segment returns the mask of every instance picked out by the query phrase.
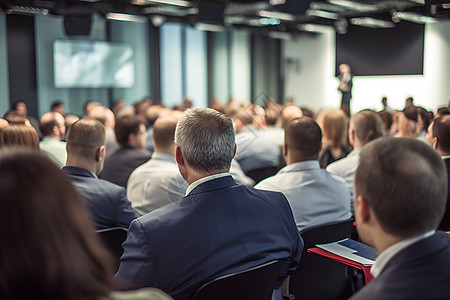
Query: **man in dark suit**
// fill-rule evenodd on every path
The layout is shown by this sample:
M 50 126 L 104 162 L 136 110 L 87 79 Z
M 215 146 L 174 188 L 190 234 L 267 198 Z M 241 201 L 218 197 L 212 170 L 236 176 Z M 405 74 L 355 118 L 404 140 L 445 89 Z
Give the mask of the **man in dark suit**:
M 450 187 L 450 114 L 446 114 L 442 116 L 437 118 L 429 125 L 427 134 L 426 138 L 428 143 L 440 154 L 446 166 L 447 172 L 448 184 Z M 450 231 L 450 190 L 447 195 L 447 202 L 445 212 L 440 224 L 438 227 L 439 230 Z
M 72 125 L 67 135 L 67 163 L 63 170 L 71 179 L 85 201 L 92 215 L 95 226 L 99 229 L 115 227 L 123 227 L 128 228 L 131 221 L 137 217 L 137 216 L 126 197 L 126 192 L 124 188 L 104 180 L 98 178 L 97 176 L 102 170 L 105 157 L 105 128 L 100 122 L 94 119 L 81 119 Z
M 204 283 L 217 277 L 246 269 L 274 260 L 281 262 L 276 288 L 278 289 L 289 273 L 294 271 L 299 261 L 303 246 L 303 242 L 298 232 L 287 200 L 281 193 L 257 190 L 236 183 L 228 172 L 236 149 L 233 125 L 230 118 L 212 109 L 189 109 L 179 121 L 175 131 L 176 158 L 180 172 L 189 185 L 185 196 L 178 201 L 162 207 L 133 221 L 130 227 L 127 239 L 123 245 L 124 251 L 119 270 L 116 276 L 129 282 L 133 288 L 150 287 L 158 287 L 177 299 L 191 299 L 197 289 Z
M 447 193 L 447 178 L 444 164 L 438 154 L 426 144 L 414 138 L 398 138 L 396 139 L 379 139 L 368 144 L 361 151 L 360 162 L 355 174 L 355 216 L 357 229 L 362 241 L 376 248 L 379 254 L 371 269 L 374 279 L 351 299 L 450 299 L 450 235 L 435 231 L 443 215 Z
M 128 179 L 133 170 L 150 159 L 151 153 L 144 149 L 147 134 L 144 122 L 134 115 L 124 115 L 116 120 L 115 128 L 114 129 L 120 148 L 110 155 L 105 161 L 104 168 L 100 176 L 101 178 L 126 188 L 126 186 Z

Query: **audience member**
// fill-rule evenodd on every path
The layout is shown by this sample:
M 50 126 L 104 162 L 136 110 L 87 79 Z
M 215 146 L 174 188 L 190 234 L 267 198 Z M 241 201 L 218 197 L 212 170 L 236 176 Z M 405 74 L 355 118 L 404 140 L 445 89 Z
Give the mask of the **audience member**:
M 291 104 L 290 105 L 286 105 L 282 110 L 281 115 L 281 125 L 284 129 L 285 124 L 289 121 L 296 118 L 303 116 L 303 114 L 300 108 L 295 105 Z
M 410 105 L 405 108 L 404 110 L 399 113 L 398 120 L 398 133 L 393 137 L 409 137 L 416 138 L 418 134 L 418 112 L 417 107 Z
M 65 120 L 66 130 L 67 132 L 71 125 L 80 119 L 77 115 L 70 113 L 69 113 L 65 115 Z
M 119 149 L 119 144 L 117 141 L 116 136 L 114 131 L 115 125 L 115 117 L 113 112 L 109 109 L 101 105 L 96 105 L 88 111 L 87 115 L 89 118 L 93 118 L 99 121 L 104 125 L 106 134 L 106 156 L 107 158 L 112 155 L 115 151 Z
M 445 164 L 447 170 L 448 186 L 450 186 L 450 113 L 437 118 L 432 122 L 428 128 L 428 132 L 426 137 L 428 142 L 441 156 Z M 450 189 L 447 195 L 447 199 L 445 211 L 444 215 L 441 222 L 438 227 L 439 230 L 450 231 Z
M 28 115 L 27 105 L 25 101 L 19 100 L 14 103 L 12 107 L 12 110 L 21 115 L 27 119 L 31 125 L 36 131 L 39 137 L 42 137 L 38 120 L 32 116 Z
M 431 117 L 428 112 L 428 111 L 421 107 L 417 107 L 418 115 L 417 134 L 418 132 L 417 139 L 418 139 L 424 142 L 426 142 L 426 137 L 427 131 L 431 121 Z
M 325 108 L 320 113 L 318 117 L 318 123 L 321 128 L 323 133 L 323 137 L 322 141 L 324 145 L 319 155 L 319 163 L 321 168 L 326 168 L 329 164 L 346 156 L 352 149 L 347 140 L 348 124 L 348 117 L 342 109 L 332 108 Z
M 237 160 L 243 170 L 247 175 L 249 171 L 267 167 L 277 167 L 280 165 L 281 153 L 281 149 L 273 140 L 269 135 L 265 135 L 260 131 L 253 127 L 253 117 L 252 113 L 246 110 L 242 110 L 237 113 L 235 120 L 237 150 L 235 159 Z
M 233 124 L 230 118 L 212 109 L 189 109 L 178 123 L 175 134 L 176 157 L 180 172 L 189 185 L 185 196 L 177 202 L 166 205 L 133 221 L 130 227 L 127 239 L 123 245 L 124 251 L 117 276 L 129 281 L 134 287 L 153 286 L 161 289 L 177 299 L 191 299 L 196 290 L 204 283 L 216 277 L 250 268 L 260 264 L 274 260 L 280 260 L 281 264 L 276 287 L 279 288 L 288 274 L 294 271 L 299 261 L 303 243 L 294 222 L 288 202 L 281 193 L 257 190 L 236 184 L 228 172 L 236 148 Z
M 105 165 L 100 177 L 104 179 L 124 187 L 126 187 L 127 182 L 130 175 L 134 169 L 150 159 L 151 155 L 149 152 L 144 149 L 146 137 L 146 132 L 144 123 L 136 115 L 125 115 L 118 118 L 116 122 L 115 131 L 116 138 L 121 147 L 113 153 L 105 161 Z
M 63 116 L 65 116 L 66 112 L 65 111 L 64 103 L 60 100 L 55 100 L 51 105 L 51 112 L 55 112 L 59 113 Z
M 371 269 L 374 279 L 350 299 L 450 299 L 450 293 L 450 235 L 435 232 L 444 212 L 447 187 L 446 170 L 441 158 L 427 145 L 415 139 L 407 138 L 382 139 L 369 143 L 361 152 L 360 163 L 355 174 L 355 214 L 357 230 L 362 241 L 376 248 L 379 254 Z
M 184 196 L 188 185 L 179 172 L 177 163 L 175 157 L 175 149 L 174 138 L 176 125 L 181 116 L 173 114 L 160 117 L 155 121 L 153 128 L 154 152 L 150 160 L 135 169 L 130 175 L 127 186 L 127 196 L 135 210 L 141 215 L 145 214 L 169 203 L 175 202 Z
M 125 106 L 125 102 L 124 99 L 119 98 L 112 102 L 111 109 L 115 116 L 117 116 L 121 109 Z
M 60 114 L 56 112 L 47 112 L 41 116 L 39 125 L 41 131 L 43 135 L 43 139 L 40 143 L 40 147 L 41 151 L 57 164 L 61 168 L 65 165 L 67 157 L 66 150 L 66 143 L 64 142 L 66 130 L 64 117 Z
M 345 220 L 351 218 L 350 207 L 350 198 L 349 191 L 343 180 L 320 168 L 318 161 L 318 157 L 321 146 L 322 136 L 320 127 L 314 120 L 308 117 L 301 117 L 289 121 L 285 126 L 285 140 L 283 153 L 287 166 L 283 168 L 274 176 L 266 179 L 257 184 L 254 188 L 282 192 L 286 197 L 291 207 L 298 230 L 301 231 L 309 227 L 335 221 Z
M 390 113 L 386 110 L 381 110 L 383 111 L 378 111 L 378 115 L 379 115 L 383 123 L 383 128 L 386 136 L 388 137 L 392 136 L 390 134 L 392 123 L 393 125 L 393 117 L 391 113 Z
M 24 125 L 29 127 L 33 127 L 30 122 L 26 117 L 19 113 L 13 110 L 10 110 L 4 114 L 4 119 L 11 125 Z
M 109 255 L 101 245 L 95 233 L 89 215 L 69 179 L 47 158 L 38 152 L 13 149 L 0 152 L 0 222 L 3 230 L 2 237 L 3 241 L 0 245 L 0 299 L 107 299 L 112 287 L 112 264 Z
M 160 290 L 140 290 L 129 295 L 121 292 L 111 292 L 113 288 L 113 274 L 111 257 L 103 247 L 96 234 L 88 213 L 78 194 L 69 180 L 48 158 L 36 151 L 12 149 L 0 152 L 0 222 L 4 232 L 2 236 L 7 242 L 0 243 L 0 299 L 64 299 L 69 300 L 90 299 L 94 300 L 109 299 L 145 299 L 140 295 L 145 293 L 146 299 L 162 300 L 171 298 Z
M 105 130 L 103 125 L 98 121 L 94 119 L 81 119 L 73 124 L 69 130 L 67 137 L 67 154 L 68 152 L 67 166 L 62 169 L 70 177 L 86 203 L 91 213 L 95 226 L 99 229 L 115 227 L 121 227 L 128 228 L 131 221 L 137 217 L 126 197 L 126 192 L 124 188 L 98 178 L 97 175 L 101 172 L 105 156 Z
M 0 118 L 0 129 L 7 128 L 5 127 L 9 126 L 9 122 L 6 120 L 2 118 Z
M 359 162 L 361 147 L 371 141 L 383 136 L 384 134 L 382 121 L 376 112 L 367 109 L 359 112 L 352 116 L 350 120 L 349 133 L 349 140 L 354 149 L 349 153 L 347 157 L 341 159 L 327 166 L 326 170 L 343 178 L 345 181 L 350 192 L 351 204 L 351 212 L 354 213 L 353 206 L 353 186 L 354 174 Z
M 39 138 L 34 128 L 30 126 L 20 125 L 10 125 L 0 130 L 0 147 L 23 147 L 38 150 L 40 149 L 39 142 Z
M 147 137 L 145 143 L 145 149 L 151 153 L 155 152 L 154 151 L 153 138 L 153 126 L 157 118 L 167 114 L 171 111 L 161 105 L 152 105 L 147 108 L 144 115 L 146 120 L 146 127 Z

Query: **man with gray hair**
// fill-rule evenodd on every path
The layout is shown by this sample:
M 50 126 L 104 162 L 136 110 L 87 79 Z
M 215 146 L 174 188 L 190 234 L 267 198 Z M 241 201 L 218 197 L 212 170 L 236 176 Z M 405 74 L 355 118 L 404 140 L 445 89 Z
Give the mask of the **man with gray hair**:
M 303 242 L 298 232 L 287 200 L 281 193 L 257 190 L 236 183 L 228 172 L 236 149 L 233 125 L 230 118 L 212 109 L 188 109 L 178 123 L 175 131 L 176 158 L 180 172 L 189 185 L 185 196 L 178 201 L 162 207 L 133 221 L 130 227 L 127 239 L 123 245 L 124 251 L 117 276 L 132 284 L 132 288 L 158 287 L 176 299 L 191 299 L 195 292 L 202 284 L 220 276 L 244 270 L 274 260 L 279 260 L 281 264 L 275 288 L 279 289 L 286 276 L 296 269 L 303 246 Z

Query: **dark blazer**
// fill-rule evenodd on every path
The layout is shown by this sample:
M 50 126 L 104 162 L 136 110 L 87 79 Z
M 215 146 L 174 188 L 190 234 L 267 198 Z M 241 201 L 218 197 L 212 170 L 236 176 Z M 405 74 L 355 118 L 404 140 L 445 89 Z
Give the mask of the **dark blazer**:
M 447 169 L 448 183 L 448 189 L 446 206 L 444 215 L 442 220 L 438 228 L 440 230 L 446 231 L 450 231 L 450 158 L 444 159 L 445 164 Z
M 438 232 L 430 237 L 413 244 L 397 253 L 387 264 L 380 274 L 359 292 L 352 297 L 351 300 L 390 299 L 450 299 L 450 235 L 446 234 L 442 232 Z
M 130 227 L 127 239 L 123 245 L 124 251 L 117 276 L 129 282 L 135 287 L 158 287 L 176 299 L 190 299 L 201 284 L 220 276 L 239 271 L 273 260 L 280 260 L 282 264 L 279 273 L 278 288 L 290 272 L 294 271 L 299 261 L 303 243 L 294 221 L 290 207 L 285 197 L 281 193 L 258 190 L 238 184 L 229 176 L 206 181 L 193 189 L 189 195 L 139 218 L 133 221 Z
M 86 204 L 92 216 L 95 225 L 98 229 L 102 229 L 114 227 L 121 227 L 128 228 L 130 222 L 138 216 L 131 206 L 131 204 L 126 197 L 126 192 L 124 188 L 101 179 L 97 178 L 97 176 L 88 170 L 82 168 L 71 166 L 67 166 L 62 169 L 71 179 L 74 185 L 80 193 Z
M 134 169 L 149 160 L 152 154 L 144 149 L 140 149 L 134 148 L 130 146 L 123 146 L 106 158 L 103 170 L 99 177 L 126 188 L 127 181 L 130 175 Z

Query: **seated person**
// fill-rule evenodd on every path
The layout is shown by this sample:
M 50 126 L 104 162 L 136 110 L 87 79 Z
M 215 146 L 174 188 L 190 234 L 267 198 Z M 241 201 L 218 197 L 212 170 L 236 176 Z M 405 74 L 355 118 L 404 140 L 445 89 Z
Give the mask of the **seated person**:
M 160 117 L 155 122 L 153 128 L 154 151 L 151 159 L 134 170 L 130 176 L 127 186 L 127 196 L 135 210 L 141 215 L 145 214 L 169 203 L 175 202 L 184 196 L 188 185 L 179 172 L 177 163 L 175 157 L 175 148 L 174 139 L 176 124 L 181 116 L 176 116 L 172 114 Z
M 254 187 L 258 189 L 269 190 L 281 192 L 285 195 L 291 207 L 299 232 L 309 227 L 336 221 L 341 221 L 351 218 L 349 190 L 342 179 L 320 168 L 318 160 L 322 137 L 320 128 L 314 120 L 308 117 L 301 117 L 289 121 L 285 126 L 285 141 L 283 149 L 283 153 L 287 166 L 281 169 L 277 174 L 262 181 Z
M 258 190 L 245 186 L 236 184 L 228 172 L 236 148 L 233 124 L 230 118 L 213 109 L 188 109 L 177 125 L 175 134 L 176 158 L 180 172 L 189 185 L 185 196 L 178 201 L 164 206 L 133 221 L 130 226 L 127 239 L 123 245 L 124 251 L 117 276 L 129 282 L 132 288 L 151 287 L 158 287 L 176 299 L 190 299 L 201 285 L 220 276 L 240 271 L 274 260 L 279 260 L 281 264 L 276 286 L 277 290 L 287 276 L 296 269 L 303 246 L 303 242 L 296 227 L 288 202 L 282 193 Z
M 133 170 L 151 158 L 151 154 L 144 149 L 146 137 L 146 129 L 143 121 L 141 121 L 136 115 L 125 115 L 118 118 L 114 128 L 117 140 L 120 145 L 120 148 L 106 158 L 103 170 L 100 177 L 111 182 L 126 188 L 126 186 L 128 179 Z
M 81 194 L 89 209 L 97 229 L 102 229 L 114 227 L 121 227 L 128 228 L 131 221 L 137 217 L 137 216 L 126 197 L 126 192 L 124 188 L 104 180 L 98 178 L 97 175 L 101 172 L 105 158 L 105 128 L 100 122 L 94 119 L 81 119 L 73 124 L 70 128 L 67 137 L 67 152 L 68 154 L 67 165 L 62 169 L 72 180 L 75 186 Z
M 24 125 L 10 125 L 5 127 L 0 130 L 0 147 L 25 147 L 37 150 L 40 150 L 39 143 L 39 139 L 38 135 L 36 131 L 33 127 Z
M 111 293 L 114 287 L 112 263 L 110 255 L 104 248 L 96 235 L 89 214 L 70 181 L 46 156 L 34 150 L 14 149 L 8 149 L 0 151 L 0 217 L 3 231 L 2 236 L 7 242 L 0 243 L 0 299 L 64 299 L 68 300 L 91 299 L 121 299 L 117 292 Z M 147 299 L 171 299 L 166 294 L 156 289 L 145 291 Z
M 395 139 L 379 139 L 368 144 L 361 151 L 360 162 L 355 174 L 355 216 L 357 230 L 362 241 L 377 249 L 379 255 L 371 268 L 374 279 L 351 298 L 356 300 L 365 299 L 450 299 L 450 235 L 436 231 L 445 209 L 447 190 L 446 169 L 440 156 L 430 147 L 417 139 L 407 138 L 397 138 Z
M 67 158 L 65 146 L 67 144 L 64 142 L 66 130 L 64 117 L 60 114 L 56 112 L 49 112 L 42 115 L 40 119 L 39 126 L 41 131 L 43 135 L 43 139 L 40 143 L 40 148 L 42 152 L 46 155 L 53 161 L 61 168 L 64 166 Z

